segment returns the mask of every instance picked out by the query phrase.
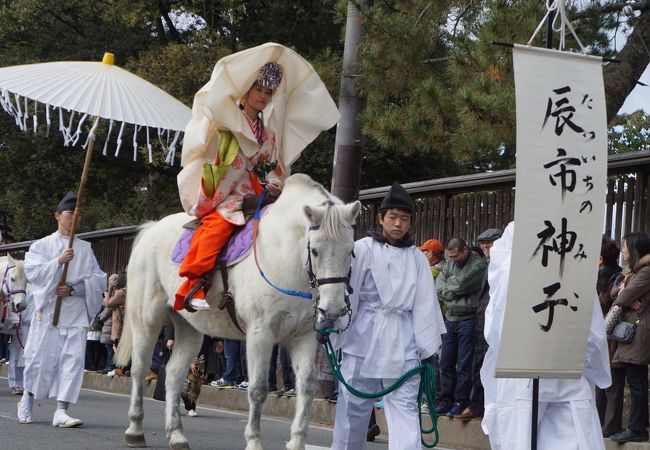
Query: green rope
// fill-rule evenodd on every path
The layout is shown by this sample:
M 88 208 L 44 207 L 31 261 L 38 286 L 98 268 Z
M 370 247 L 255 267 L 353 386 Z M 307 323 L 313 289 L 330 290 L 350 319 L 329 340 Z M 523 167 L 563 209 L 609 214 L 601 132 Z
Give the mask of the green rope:
M 431 419 L 433 425 L 429 428 L 423 428 L 422 419 L 422 415 L 418 413 L 421 435 L 428 435 L 435 432 L 435 438 L 432 444 L 427 444 L 421 436 L 422 445 L 428 448 L 432 448 L 436 446 L 439 440 L 439 432 L 437 426 L 437 420 L 434 403 L 436 387 L 435 386 L 435 372 L 433 368 L 430 364 L 423 364 L 410 370 L 397 379 L 392 385 L 378 392 L 370 393 L 359 391 L 348 384 L 342 375 L 336 354 L 329 339 L 329 334 L 333 332 L 338 333 L 337 329 L 327 328 L 318 332 L 326 337 L 326 341 L 324 345 L 326 355 L 335 377 L 340 382 L 347 388 L 350 393 L 358 397 L 366 399 L 373 399 L 382 397 L 398 388 L 413 376 L 419 374 L 421 378 L 418 393 L 418 412 L 421 412 L 422 397 L 425 396 L 428 407 L 428 413 Z

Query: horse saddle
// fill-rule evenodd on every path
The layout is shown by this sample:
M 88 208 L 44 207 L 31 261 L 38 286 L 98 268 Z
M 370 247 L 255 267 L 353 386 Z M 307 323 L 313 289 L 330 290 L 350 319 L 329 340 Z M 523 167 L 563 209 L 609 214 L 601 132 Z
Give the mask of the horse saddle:
M 243 200 L 242 208 L 246 221 L 244 227 L 239 227 L 231 234 L 215 262 L 215 267 L 201 276 L 200 281 L 193 291 L 189 293 L 186 299 L 186 307 L 190 312 L 194 312 L 187 300 L 192 297 L 196 289 L 203 288 L 205 293 L 210 289 L 215 271 L 218 267 L 221 274 L 223 289 L 218 307 L 220 309 L 226 309 L 233 323 L 241 332 L 245 334 L 237 318 L 234 305 L 235 299 L 229 289 L 227 268 L 236 264 L 249 255 L 253 244 L 253 223 L 252 219 L 258 206 L 258 197 L 253 195 L 246 195 Z M 171 261 L 177 264 L 181 264 L 189 250 L 193 236 L 200 223 L 200 219 L 195 219 L 183 225 L 185 230 L 178 240 L 172 252 Z M 267 195 L 261 206 L 260 217 L 266 213 L 268 205 L 274 202 L 275 198 Z

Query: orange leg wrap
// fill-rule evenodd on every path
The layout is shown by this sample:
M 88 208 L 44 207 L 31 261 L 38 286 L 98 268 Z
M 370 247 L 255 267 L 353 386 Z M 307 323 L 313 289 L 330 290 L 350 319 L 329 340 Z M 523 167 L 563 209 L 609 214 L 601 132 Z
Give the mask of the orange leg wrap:
M 195 232 L 188 252 L 179 270 L 179 276 L 188 278 L 180 286 L 175 295 L 174 310 L 183 310 L 183 301 L 185 297 L 197 284 L 201 275 L 213 268 L 217 257 L 236 226 L 228 222 L 216 210 L 204 216 Z M 199 289 L 195 294 L 194 298 L 206 298 L 203 289 Z

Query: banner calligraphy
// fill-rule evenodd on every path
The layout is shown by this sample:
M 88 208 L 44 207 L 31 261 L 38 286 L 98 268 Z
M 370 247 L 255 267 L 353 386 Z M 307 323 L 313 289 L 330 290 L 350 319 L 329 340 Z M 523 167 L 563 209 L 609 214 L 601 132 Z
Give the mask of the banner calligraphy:
M 604 217 L 607 165 L 607 134 L 606 111 L 601 58 L 543 49 L 515 46 L 513 54 L 516 91 L 517 146 L 515 230 L 506 310 L 496 372 L 496 377 L 519 378 L 580 378 L 592 315 Z

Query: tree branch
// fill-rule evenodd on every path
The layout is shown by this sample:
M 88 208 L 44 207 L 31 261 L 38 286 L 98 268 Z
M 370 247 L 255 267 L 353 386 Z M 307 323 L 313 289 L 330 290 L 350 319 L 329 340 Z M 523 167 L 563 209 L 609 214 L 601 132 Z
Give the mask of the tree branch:
M 644 12 L 650 9 L 650 6 L 647 1 L 637 1 L 633 2 L 628 2 L 614 3 L 589 7 L 582 11 L 577 12 L 571 16 L 570 20 L 575 20 L 589 17 L 595 14 L 600 15 L 609 13 L 622 11 L 626 6 L 630 6 L 635 11 L 639 11 Z
M 614 118 L 631 92 L 635 87 L 637 82 L 650 62 L 650 50 L 644 40 L 643 36 L 650 36 L 650 11 L 644 11 L 635 21 L 634 28 L 622 50 L 616 57 L 622 63 L 618 64 L 609 64 L 604 71 L 604 80 L 607 103 L 607 117 L 608 123 Z
M 169 15 L 169 7 L 168 0 L 159 0 L 158 4 L 158 8 L 161 16 L 165 22 L 169 31 L 169 33 L 172 37 L 174 41 L 179 42 L 183 42 L 180 34 L 173 23 Z

